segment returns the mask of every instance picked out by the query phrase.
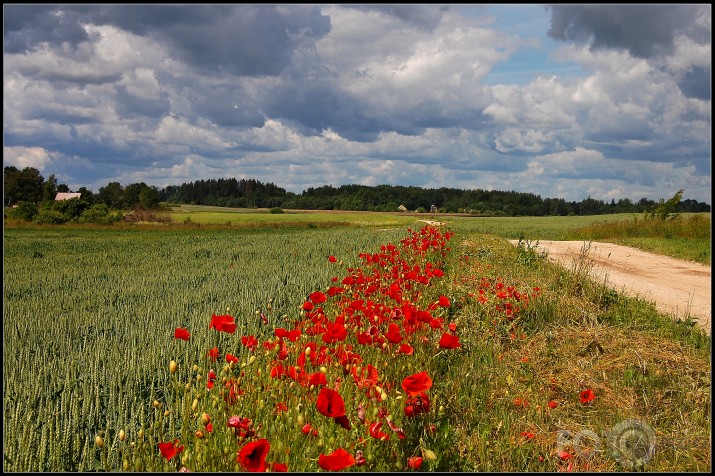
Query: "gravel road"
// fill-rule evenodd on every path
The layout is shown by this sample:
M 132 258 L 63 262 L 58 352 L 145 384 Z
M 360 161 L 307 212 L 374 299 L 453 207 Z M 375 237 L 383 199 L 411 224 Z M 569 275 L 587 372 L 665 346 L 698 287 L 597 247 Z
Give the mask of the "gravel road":
M 616 290 L 654 302 L 658 310 L 678 318 L 686 317 L 689 313 L 710 335 L 711 331 L 711 268 L 704 265 L 655 254 L 628 247 L 610 243 L 579 241 L 543 241 L 539 240 L 536 250 L 546 252 L 548 258 L 570 269 L 575 259 L 586 249 L 592 265 L 591 273 L 594 279 L 602 280 Z M 513 244 L 517 244 L 518 240 L 510 240 Z

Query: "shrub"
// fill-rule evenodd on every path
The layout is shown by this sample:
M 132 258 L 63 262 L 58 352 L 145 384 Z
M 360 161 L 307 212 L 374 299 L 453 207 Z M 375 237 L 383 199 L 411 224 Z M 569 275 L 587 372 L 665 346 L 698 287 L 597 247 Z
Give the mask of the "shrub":
M 275 214 L 280 214 L 284 213 L 284 210 L 282 208 L 278 207 L 274 207 L 270 209 L 270 213 Z
M 56 210 L 50 209 L 45 209 L 39 211 L 34 217 L 32 221 L 38 224 L 62 224 L 67 222 L 70 220 L 67 216 Z
M 10 213 L 10 217 L 15 218 L 22 219 L 26 221 L 30 221 L 37 215 L 38 211 L 38 207 L 34 203 L 25 201 L 20 201 L 14 209 Z

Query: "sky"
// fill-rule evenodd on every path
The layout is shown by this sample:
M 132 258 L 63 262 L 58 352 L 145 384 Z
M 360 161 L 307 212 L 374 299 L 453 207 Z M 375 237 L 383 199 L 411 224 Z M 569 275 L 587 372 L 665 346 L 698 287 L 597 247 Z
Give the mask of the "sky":
M 160 187 L 217 178 L 253 179 L 299 193 L 313 186 L 353 184 L 518 191 L 570 201 L 669 198 L 684 188 L 683 198 L 711 203 L 711 4 L 560 5 L 512 4 L 173 4 L 126 4 L 68 5 L 3 4 L 3 166 L 33 167 L 76 190 L 84 186 L 96 193 L 110 182 L 143 183 Z

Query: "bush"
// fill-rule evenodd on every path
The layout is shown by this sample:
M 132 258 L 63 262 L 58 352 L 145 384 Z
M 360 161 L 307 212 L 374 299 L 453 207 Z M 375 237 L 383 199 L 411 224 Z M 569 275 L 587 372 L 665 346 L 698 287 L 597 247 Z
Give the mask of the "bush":
M 111 214 L 106 204 L 96 204 L 82 213 L 78 221 L 81 223 L 94 223 L 104 225 L 110 225 L 122 219 L 122 213 L 117 213 Z
M 283 214 L 284 212 L 284 210 L 282 208 L 278 207 L 274 207 L 270 209 L 270 213 L 275 214 Z
M 12 218 L 22 219 L 26 221 L 30 221 L 37 215 L 38 211 L 38 207 L 34 203 L 25 201 L 20 201 L 14 209 L 9 213 Z
M 32 221 L 38 224 L 62 224 L 67 222 L 70 219 L 65 215 L 56 210 L 50 209 L 45 209 L 38 212 L 34 217 Z

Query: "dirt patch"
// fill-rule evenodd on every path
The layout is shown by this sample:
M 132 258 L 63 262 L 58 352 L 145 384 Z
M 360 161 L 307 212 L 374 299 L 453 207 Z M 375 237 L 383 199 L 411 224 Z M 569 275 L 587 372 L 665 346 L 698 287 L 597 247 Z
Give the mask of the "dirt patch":
M 579 241 L 538 241 L 537 251 L 546 252 L 549 259 L 569 269 L 584 251 L 592 266 L 591 274 L 594 279 L 603 281 L 616 290 L 653 302 L 658 310 L 682 319 L 689 315 L 710 334 L 711 330 L 711 269 L 707 266 L 651 253 L 628 247 L 610 243 Z M 510 240 L 513 244 L 517 244 L 518 240 Z

